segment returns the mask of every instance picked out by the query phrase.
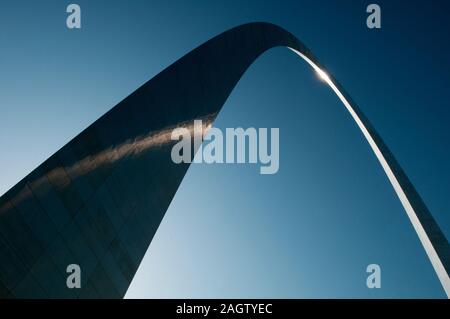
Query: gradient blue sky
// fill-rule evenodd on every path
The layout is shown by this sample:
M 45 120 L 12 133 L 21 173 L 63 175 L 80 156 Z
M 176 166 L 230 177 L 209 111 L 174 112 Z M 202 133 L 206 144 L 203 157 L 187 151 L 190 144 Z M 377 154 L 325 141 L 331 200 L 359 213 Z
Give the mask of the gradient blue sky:
M 450 177 L 449 122 L 450 78 L 448 1 L 374 1 L 382 7 L 382 30 L 368 30 L 365 25 L 367 1 L 133 1 L 76 1 L 82 8 L 82 30 L 68 30 L 65 25 L 67 1 L 18 1 L 0 4 L 0 195 L 91 123 L 142 84 L 183 55 L 218 33 L 245 22 L 266 21 L 280 25 L 299 37 L 351 94 L 391 148 L 445 233 L 450 237 Z M 280 172 L 272 176 L 262 176 L 255 165 L 194 165 L 190 168 L 155 237 L 128 292 L 126 297 L 445 297 L 444 292 L 399 201 L 359 130 L 338 100 L 302 60 L 286 49 L 278 48 L 268 52 L 253 65 L 238 84 L 215 123 L 216 127 L 280 127 Z M 376 262 L 382 267 L 382 289 L 367 290 L 365 266 Z

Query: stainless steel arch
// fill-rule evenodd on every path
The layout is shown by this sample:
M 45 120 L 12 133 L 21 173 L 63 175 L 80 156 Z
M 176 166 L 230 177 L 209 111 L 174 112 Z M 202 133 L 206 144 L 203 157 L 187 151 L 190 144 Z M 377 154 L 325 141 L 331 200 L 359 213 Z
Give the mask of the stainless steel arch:
M 450 253 L 449 245 L 447 240 L 419 195 L 394 157 L 370 123 L 356 105 L 333 77 L 329 76 L 323 67 L 320 67 L 313 57 L 291 48 L 295 52 L 307 62 L 330 87 L 338 97 L 349 112 L 363 134 L 381 165 L 395 191 L 403 206 L 427 254 L 442 285 L 448 297 L 450 298 L 449 257 Z
M 139 88 L 73 139 L 0 198 L 0 297 L 123 297 L 172 199 L 190 164 L 174 164 L 169 154 L 175 142 L 170 139 L 171 129 L 201 118 L 213 121 L 241 76 L 259 55 L 273 47 L 282 46 L 292 49 L 318 73 L 337 95 L 358 125 L 381 164 L 405 209 L 446 292 L 450 297 L 450 248 L 447 240 L 401 167 L 368 120 L 346 92 L 298 39 L 284 29 L 269 23 L 249 23 L 229 30 L 211 39 L 178 60 Z M 66 265 L 78 263 L 84 271 L 82 288 L 74 292 L 66 289 Z

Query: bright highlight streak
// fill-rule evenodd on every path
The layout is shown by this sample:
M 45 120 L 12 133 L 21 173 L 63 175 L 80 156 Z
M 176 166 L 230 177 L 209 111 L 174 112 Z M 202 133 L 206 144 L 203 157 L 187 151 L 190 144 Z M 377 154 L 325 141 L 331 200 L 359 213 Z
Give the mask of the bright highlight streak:
M 330 81 L 331 83 L 331 81 L 327 73 L 321 69 L 317 67 L 318 68 L 315 68 L 316 73 L 318 74 L 321 79 L 329 84 Z
M 320 78 L 326 82 L 338 97 L 349 112 L 362 132 L 372 149 L 384 170 L 388 178 L 403 206 L 421 242 L 446 293 L 450 300 L 450 278 L 441 260 L 414 209 L 391 168 L 372 136 L 350 103 L 338 88 L 325 71 L 324 71 L 314 62 L 308 57 L 295 49 L 289 48 L 304 60 L 316 71 Z

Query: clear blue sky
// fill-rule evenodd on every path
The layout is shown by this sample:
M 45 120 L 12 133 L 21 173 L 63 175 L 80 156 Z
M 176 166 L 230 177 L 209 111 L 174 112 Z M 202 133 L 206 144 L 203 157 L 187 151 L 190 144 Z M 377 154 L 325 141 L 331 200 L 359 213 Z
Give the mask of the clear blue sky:
M 68 30 L 65 25 L 65 1 L 18 1 L 2 4 L 0 14 L 0 195 L 7 190 L 91 123 L 142 84 L 183 55 L 213 36 L 234 26 L 251 21 L 268 21 L 286 28 L 306 44 L 354 98 L 395 154 L 445 233 L 450 237 L 450 174 L 449 121 L 450 79 L 448 3 L 443 1 L 376 1 L 382 8 L 382 30 L 368 30 L 365 25 L 367 1 L 135 1 L 73 1 L 82 7 L 82 30 Z M 383 172 L 360 132 L 336 97 L 297 56 L 288 50 L 279 48 L 266 53 L 246 73 L 225 105 L 216 122 L 216 127 L 280 127 L 280 172 L 274 176 L 260 175 L 257 167 L 242 165 L 194 165 L 190 168 L 155 237 L 128 292 L 127 297 L 445 297 L 444 292 L 402 207 Z M 381 264 L 382 289 L 367 290 L 365 267 L 371 263 Z

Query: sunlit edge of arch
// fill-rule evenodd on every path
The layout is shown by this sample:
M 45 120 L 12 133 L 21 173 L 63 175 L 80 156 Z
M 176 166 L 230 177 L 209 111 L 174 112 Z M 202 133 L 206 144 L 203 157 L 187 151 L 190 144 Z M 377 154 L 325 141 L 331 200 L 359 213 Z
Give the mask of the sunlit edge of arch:
M 327 72 L 308 57 L 295 49 L 288 47 L 291 50 L 297 54 L 311 66 L 321 79 L 328 84 L 344 105 L 362 132 L 376 156 L 389 180 L 402 204 L 420 240 L 448 298 L 450 299 L 450 278 L 440 258 L 420 221 L 409 200 L 388 163 L 379 148 L 372 136 L 350 103 L 341 91 L 337 87 Z

